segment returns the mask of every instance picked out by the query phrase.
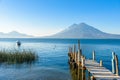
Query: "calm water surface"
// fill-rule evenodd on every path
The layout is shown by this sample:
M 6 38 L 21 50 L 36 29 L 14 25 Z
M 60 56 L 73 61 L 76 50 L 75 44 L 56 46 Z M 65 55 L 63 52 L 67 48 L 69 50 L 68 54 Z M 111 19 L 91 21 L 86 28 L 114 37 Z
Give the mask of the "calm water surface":
M 0 49 L 18 49 L 18 47 L 16 45 L 16 41 L 19 40 L 23 43 L 19 49 L 29 49 L 33 50 L 38 54 L 39 58 L 39 60 L 32 64 L 27 65 L 25 64 L 10 65 L 4 64 L 0 64 L 0 80 L 71 80 L 71 76 L 68 63 L 68 47 L 74 45 L 72 44 L 77 44 L 77 40 L 79 39 L 38 39 L 40 38 L 34 39 L 33 38 L 27 39 L 11 39 L 4 38 L 0 39 Z M 92 51 L 95 50 L 96 52 L 96 59 L 99 63 L 100 60 L 103 60 L 103 66 L 111 70 L 111 52 L 113 51 L 117 54 L 119 59 L 120 59 L 120 40 L 118 39 L 105 39 L 101 40 L 97 39 L 82 39 L 81 42 L 81 46 L 83 53 L 86 57 L 87 58 L 91 59 L 92 57 Z M 120 62 L 119 63 L 120 65 Z

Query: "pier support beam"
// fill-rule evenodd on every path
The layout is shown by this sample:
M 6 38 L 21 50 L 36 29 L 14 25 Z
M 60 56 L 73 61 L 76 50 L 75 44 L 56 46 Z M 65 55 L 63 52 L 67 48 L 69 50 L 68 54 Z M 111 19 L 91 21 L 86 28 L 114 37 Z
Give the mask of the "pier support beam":
M 78 49 L 77 59 L 77 63 L 79 67 L 80 59 L 80 51 Z
M 95 61 L 95 51 L 93 51 L 93 61 Z
M 115 73 L 115 54 L 116 53 L 112 52 L 112 73 Z
M 119 76 L 119 68 L 118 63 L 118 59 L 117 55 L 115 55 L 115 59 L 116 69 L 116 75 Z

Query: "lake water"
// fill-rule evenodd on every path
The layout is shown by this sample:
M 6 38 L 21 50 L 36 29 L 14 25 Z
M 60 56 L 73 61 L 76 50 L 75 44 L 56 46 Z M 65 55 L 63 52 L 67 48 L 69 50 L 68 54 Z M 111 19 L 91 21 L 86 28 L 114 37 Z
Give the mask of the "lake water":
M 0 80 L 72 80 L 71 78 L 71 74 L 69 69 L 68 58 L 68 48 L 69 46 L 73 46 L 73 44 L 77 44 L 78 39 L 49 39 L 31 38 L 27 39 L 17 38 L 11 39 L 13 38 L 1 38 L 0 41 L 0 49 L 18 49 L 18 47 L 16 45 L 16 41 L 19 40 L 22 42 L 20 49 L 30 49 L 36 52 L 37 55 L 38 53 L 39 59 L 35 63 L 31 64 L 13 64 L 15 65 L 0 64 Z M 96 59 L 99 63 L 100 60 L 103 60 L 103 66 L 104 66 L 110 70 L 111 70 L 111 61 L 112 57 L 111 55 L 113 50 L 118 56 L 119 60 L 120 60 L 120 39 L 81 39 L 80 42 L 81 42 L 81 46 L 82 52 L 88 59 L 92 59 L 92 51 L 95 50 L 96 54 Z M 120 65 L 120 61 L 119 62 L 119 67 Z M 120 72 L 120 69 L 119 70 Z

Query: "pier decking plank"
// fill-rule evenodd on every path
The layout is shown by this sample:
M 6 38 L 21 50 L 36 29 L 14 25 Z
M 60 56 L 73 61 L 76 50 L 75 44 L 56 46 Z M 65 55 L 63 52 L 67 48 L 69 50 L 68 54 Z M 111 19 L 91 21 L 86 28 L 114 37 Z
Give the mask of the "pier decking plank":
M 99 65 L 100 64 L 95 61 L 91 60 L 85 60 L 85 66 L 88 71 L 93 75 L 95 79 L 100 80 L 111 80 L 115 79 L 120 80 L 120 76 L 117 76 L 114 74 L 109 70 L 104 67 L 100 67 Z

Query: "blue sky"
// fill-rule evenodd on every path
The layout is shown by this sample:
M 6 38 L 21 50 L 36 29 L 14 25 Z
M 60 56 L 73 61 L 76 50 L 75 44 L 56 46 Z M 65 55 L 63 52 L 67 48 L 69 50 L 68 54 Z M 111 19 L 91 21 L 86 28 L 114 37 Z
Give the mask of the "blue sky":
M 5 33 L 15 30 L 13 31 L 18 31 L 24 33 L 33 35 L 38 36 L 44 36 L 53 34 L 58 32 L 62 30 L 75 23 L 79 23 L 84 22 L 97 28 L 105 32 L 117 34 L 120 34 L 120 0 L 0 0 L 0 32 L 5 32 Z

